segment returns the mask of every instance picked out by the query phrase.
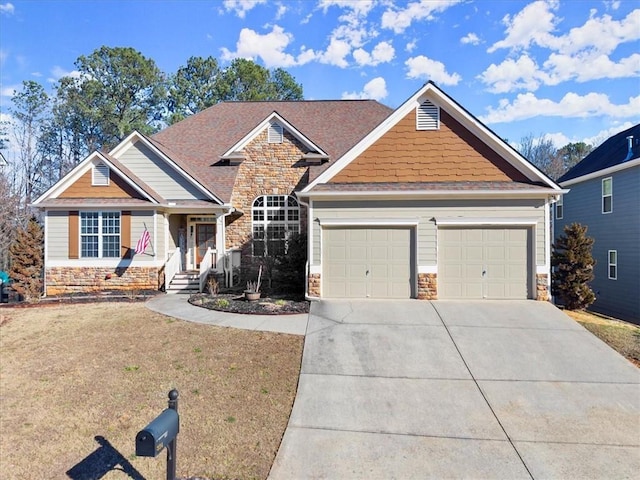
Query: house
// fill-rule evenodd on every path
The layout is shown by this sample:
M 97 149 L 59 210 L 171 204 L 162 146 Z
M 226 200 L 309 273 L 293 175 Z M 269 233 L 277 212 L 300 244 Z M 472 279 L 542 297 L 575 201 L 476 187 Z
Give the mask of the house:
M 528 298 L 546 300 L 550 275 L 550 207 L 562 190 L 433 83 L 426 84 L 394 112 L 376 101 L 232 102 L 218 104 L 148 138 L 135 132 L 108 153 L 95 152 L 33 203 L 45 211 L 45 277 L 47 294 L 90 289 L 123 288 L 172 288 L 183 271 L 197 269 L 200 280 L 212 269 L 231 280 L 233 268 L 249 262 L 252 256 L 268 255 L 286 248 L 286 237 L 292 232 L 308 232 L 308 297 L 443 298 Z M 150 242 L 144 252 L 135 253 L 135 244 L 145 230 L 150 233 Z
M 560 186 L 571 189 L 555 206 L 555 236 L 561 235 L 566 225 L 576 222 L 588 227 L 587 234 L 594 239 L 593 256 L 596 261 L 594 276 L 591 286 L 596 295 L 596 300 L 590 308 L 597 312 L 640 324 L 640 123 L 609 138 L 559 179 Z

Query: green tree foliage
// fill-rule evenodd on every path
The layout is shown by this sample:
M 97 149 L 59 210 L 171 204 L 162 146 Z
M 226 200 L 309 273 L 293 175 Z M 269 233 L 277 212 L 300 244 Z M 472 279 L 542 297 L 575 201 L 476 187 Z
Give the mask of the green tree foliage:
M 190 57 L 186 66 L 180 68 L 171 78 L 169 90 L 169 101 L 168 108 L 170 115 L 168 121 L 172 124 L 215 104 L 222 101 L 298 100 L 303 99 L 303 89 L 288 72 L 281 69 L 270 71 L 250 60 L 244 59 L 236 59 L 228 67 L 221 69 L 215 58 Z
M 153 60 L 145 57 L 139 52 L 129 47 L 109 47 L 103 46 L 87 56 L 80 56 L 75 63 L 80 75 L 75 78 L 67 77 L 62 80 L 58 88 L 58 95 L 60 102 L 58 114 L 63 118 L 72 119 L 72 128 L 81 129 L 80 136 L 87 139 L 88 149 L 102 148 L 107 149 L 114 146 L 134 130 L 144 133 L 151 133 L 159 128 L 165 111 L 164 104 L 166 98 L 165 77 Z
M 282 69 L 277 69 L 272 72 L 250 60 L 244 59 L 235 59 L 221 74 L 219 85 L 220 101 L 253 101 L 276 100 L 302 100 L 302 87 L 296 83 L 294 78 Z
M 583 142 L 574 143 L 570 143 L 556 150 L 552 140 L 543 135 L 535 138 L 532 133 L 520 139 L 520 153 L 544 173 L 551 178 L 555 180 L 559 178 L 588 154 L 590 153 L 593 147 Z
M 212 57 L 189 57 L 186 66 L 180 67 L 171 78 L 169 92 L 169 103 L 168 107 L 170 114 L 169 123 L 172 124 L 213 105 L 220 100 L 218 85 L 220 73 L 220 68 L 216 59 Z
M 12 287 L 19 293 L 24 296 L 26 301 L 37 301 L 41 295 L 43 283 L 42 279 L 43 271 L 43 233 L 42 228 L 33 216 L 29 221 L 26 228 L 19 228 L 16 232 L 16 237 L 9 249 L 11 266 L 10 265 L 9 275 L 12 280 Z
M 588 283 L 594 278 L 594 269 L 595 261 L 592 256 L 592 250 L 594 239 L 586 235 L 587 227 L 574 222 L 573 224 L 565 226 L 564 233 L 554 242 L 551 261 L 554 268 L 552 275 L 552 294 L 558 297 L 566 308 L 570 310 L 584 309 L 595 301 L 595 295 Z

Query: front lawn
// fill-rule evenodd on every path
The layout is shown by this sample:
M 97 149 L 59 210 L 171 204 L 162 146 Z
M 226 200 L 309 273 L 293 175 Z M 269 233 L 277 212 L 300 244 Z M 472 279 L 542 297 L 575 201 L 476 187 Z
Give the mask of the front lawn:
M 173 387 L 179 390 L 180 433 L 178 437 L 177 470 L 178 477 L 197 476 L 212 478 L 266 478 L 285 430 L 295 396 L 301 360 L 303 337 L 241 330 L 188 323 L 151 312 L 139 303 L 95 303 L 31 308 L 0 308 L 0 468 L 3 478 L 165 478 L 166 455 L 164 451 L 155 459 L 135 457 L 135 434 L 167 406 L 167 394 Z M 108 474 L 109 463 L 118 463 Z
M 581 324 L 587 329 L 625 357 L 640 368 L 640 327 L 629 323 L 615 320 L 611 320 L 585 311 L 565 311 L 565 313 Z

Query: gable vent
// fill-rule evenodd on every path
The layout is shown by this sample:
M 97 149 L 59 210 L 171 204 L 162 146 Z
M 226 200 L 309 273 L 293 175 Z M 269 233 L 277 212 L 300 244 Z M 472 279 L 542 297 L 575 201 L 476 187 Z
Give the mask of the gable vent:
M 104 163 L 100 163 L 95 165 L 92 172 L 92 185 L 97 186 L 109 186 L 109 181 L 110 171 L 108 166 Z
M 268 129 L 268 143 L 283 143 L 283 130 L 282 126 L 276 123 L 271 123 Z
M 417 109 L 417 130 L 439 130 L 439 108 L 430 101 L 426 100 L 420 104 Z

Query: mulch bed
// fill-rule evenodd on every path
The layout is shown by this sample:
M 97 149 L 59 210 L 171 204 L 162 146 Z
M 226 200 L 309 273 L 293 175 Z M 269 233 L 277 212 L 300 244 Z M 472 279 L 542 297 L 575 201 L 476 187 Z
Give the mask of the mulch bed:
M 256 301 L 247 301 L 242 294 L 221 294 L 214 296 L 207 294 L 195 294 L 190 297 L 189 302 L 194 305 L 200 307 L 225 312 L 245 314 L 271 315 L 303 314 L 309 312 L 309 301 L 303 299 L 284 296 L 272 296 L 261 298 Z

